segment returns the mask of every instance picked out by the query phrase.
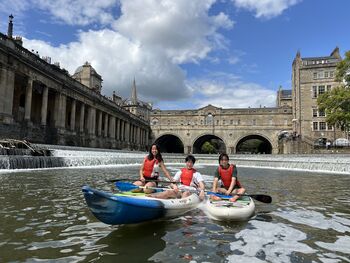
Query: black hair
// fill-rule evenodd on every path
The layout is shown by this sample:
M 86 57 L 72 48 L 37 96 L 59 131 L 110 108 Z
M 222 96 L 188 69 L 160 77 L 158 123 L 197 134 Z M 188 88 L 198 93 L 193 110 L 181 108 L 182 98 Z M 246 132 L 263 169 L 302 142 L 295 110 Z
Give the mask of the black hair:
M 188 155 L 185 159 L 186 162 L 191 161 L 192 161 L 193 165 L 194 164 L 196 160 L 194 156 L 192 155 Z
M 157 153 L 155 157 L 158 161 L 158 162 L 162 162 L 163 160 L 160 150 L 160 148 L 158 144 L 154 143 L 150 146 L 148 157 L 147 156 L 148 160 L 153 160 L 154 157 L 152 153 L 152 148 L 154 145 L 155 147 L 156 145 Z
M 221 153 L 219 156 L 219 164 L 221 160 L 225 157 L 226 157 L 228 161 L 229 159 L 229 158 L 227 154 L 225 153 Z

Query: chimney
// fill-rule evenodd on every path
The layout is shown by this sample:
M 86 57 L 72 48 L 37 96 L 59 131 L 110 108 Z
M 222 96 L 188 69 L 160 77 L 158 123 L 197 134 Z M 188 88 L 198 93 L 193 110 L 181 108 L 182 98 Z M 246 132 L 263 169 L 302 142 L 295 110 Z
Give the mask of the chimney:
M 12 39 L 13 37 L 13 18 L 14 18 L 12 14 L 9 16 L 8 31 L 7 35 L 8 37 L 8 38 Z

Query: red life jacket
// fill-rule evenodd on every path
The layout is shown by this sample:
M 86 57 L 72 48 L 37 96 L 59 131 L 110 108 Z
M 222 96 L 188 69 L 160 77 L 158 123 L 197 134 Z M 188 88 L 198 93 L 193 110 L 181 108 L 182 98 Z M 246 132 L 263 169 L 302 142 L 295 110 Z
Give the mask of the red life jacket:
M 148 157 L 145 157 L 144 162 L 143 173 L 144 177 L 148 178 L 152 178 L 152 174 L 154 166 L 154 165 L 158 163 L 158 160 L 154 158 L 151 160 L 148 159 Z
M 192 168 L 193 169 L 188 170 L 187 168 L 182 168 L 181 171 L 181 175 L 180 179 L 182 184 L 186 186 L 190 186 L 193 178 L 193 176 L 196 171 L 196 170 Z
M 223 169 L 221 165 L 219 167 L 219 174 L 221 178 L 221 180 L 225 188 L 228 189 L 230 186 L 232 180 L 232 176 L 235 168 L 235 166 L 231 164 L 228 169 Z M 240 189 L 241 187 L 241 185 L 239 181 L 237 179 L 236 181 L 236 187 L 237 185 Z

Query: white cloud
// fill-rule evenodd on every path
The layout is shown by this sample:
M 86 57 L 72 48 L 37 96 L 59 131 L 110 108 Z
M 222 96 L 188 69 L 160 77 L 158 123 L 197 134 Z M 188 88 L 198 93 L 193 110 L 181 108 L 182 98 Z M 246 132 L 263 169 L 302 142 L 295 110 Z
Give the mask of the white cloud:
M 39 50 L 39 54 L 52 57 L 52 62 L 59 61 L 62 67 L 66 68 L 72 75 L 77 67 L 89 61 L 92 65 L 103 78 L 103 89 L 102 93 L 110 95 L 113 90 L 124 97 L 130 97 L 131 87 L 134 76 L 137 82 L 138 92 L 141 98 L 148 99 L 181 98 L 187 96 L 189 92 L 184 84 L 185 74 L 178 66 L 169 62 L 168 58 L 159 54 L 153 50 L 145 49 L 141 46 L 132 42 L 118 33 L 111 30 L 104 30 L 100 31 L 90 31 L 80 33 L 78 41 L 56 47 L 53 47 L 42 41 L 24 39 L 24 44 L 28 49 Z
M 88 60 L 103 78 L 103 86 L 102 93 L 108 95 L 114 90 L 123 97 L 129 97 L 133 78 L 135 77 L 138 89 L 138 94 L 141 99 L 154 102 L 162 100 L 172 101 L 188 97 L 192 94 L 191 88 L 185 84 L 186 72 L 180 68 L 180 64 L 185 63 L 198 62 L 207 58 L 212 50 L 225 48 L 227 44 L 225 39 L 217 30 L 221 28 L 228 29 L 233 28 L 233 23 L 223 12 L 216 15 L 209 15 L 209 10 L 215 0 L 179 0 L 175 1 L 167 0 L 120 0 L 121 16 L 111 24 L 111 29 L 97 30 L 77 33 L 77 41 L 55 47 L 42 41 L 25 39 L 24 46 L 29 49 L 39 50 L 40 55 L 53 57 L 53 61 L 57 61 L 72 74 L 78 66 Z M 55 18 L 69 24 L 75 23 L 80 25 L 96 21 L 102 23 L 102 17 L 83 5 L 93 5 L 101 14 L 106 13 L 107 21 L 113 16 L 108 11 L 117 1 L 107 0 L 92 4 L 92 0 L 86 1 L 74 1 L 70 4 L 64 0 L 57 1 L 31 0 L 37 2 L 37 8 L 48 10 Z
M 292 6 L 302 1 L 303 0 L 232 0 L 232 1 L 236 7 L 246 9 L 255 12 L 255 16 L 258 18 L 264 17 L 267 18 L 271 18 L 280 15 L 285 10 L 291 6 Z
M 243 82 L 238 76 L 223 74 L 221 72 L 215 80 L 215 76 L 210 76 L 210 79 L 193 81 L 192 86 L 195 90 L 193 92 L 197 94 L 199 98 L 194 101 L 198 108 L 203 107 L 209 104 L 224 108 L 245 108 L 250 107 L 254 108 L 263 107 L 276 107 L 276 92 L 255 83 L 249 83 Z
M 208 11 L 215 0 L 179 0 L 175 1 L 169 0 L 137 0 L 131 1 L 125 0 L 121 0 L 122 6 L 122 15 L 114 24 L 114 28 L 126 36 L 145 45 L 154 47 L 163 52 L 175 63 L 197 62 L 207 56 L 210 51 L 220 45 L 225 45 L 221 35 L 217 33 L 218 28 L 232 28 L 233 24 L 226 14 L 220 13 L 215 16 L 209 16 Z

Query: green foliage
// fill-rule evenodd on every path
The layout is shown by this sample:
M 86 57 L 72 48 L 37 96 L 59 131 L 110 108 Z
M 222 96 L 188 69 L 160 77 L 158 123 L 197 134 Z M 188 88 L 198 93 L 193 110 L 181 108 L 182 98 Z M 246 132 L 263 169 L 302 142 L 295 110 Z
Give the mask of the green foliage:
M 337 65 L 336 80 L 337 80 L 343 83 L 340 86 L 336 87 L 329 91 L 319 96 L 317 102 L 320 110 L 325 110 L 326 114 L 326 120 L 328 124 L 339 127 L 344 131 L 349 131 L 350 125 L 350 86 L 349 88 L 350 80 L 350 50 L 345 55 L 346 57 Z
M 211 154 L 216 153 L 216 148 L 208 141 L 207 141 L 202 145 L 201 150 L 202 153 L 207 153 Z

